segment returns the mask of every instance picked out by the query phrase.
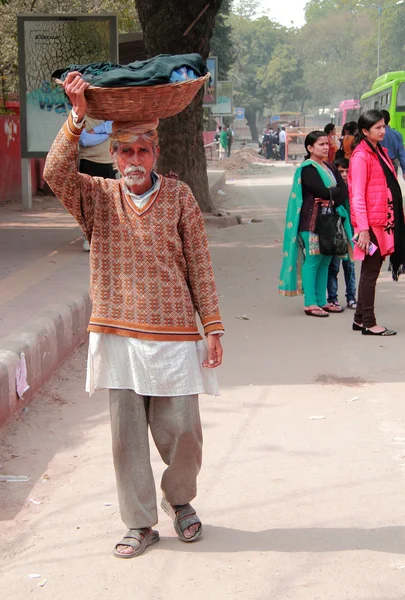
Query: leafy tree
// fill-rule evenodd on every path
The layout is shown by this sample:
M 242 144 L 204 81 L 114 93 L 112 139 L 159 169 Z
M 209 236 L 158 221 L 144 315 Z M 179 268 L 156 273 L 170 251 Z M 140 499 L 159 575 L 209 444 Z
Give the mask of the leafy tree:
M 233 0 L 232 7 L 232 12 L 237 15 L 245 19 L 254 19 L 258 15 L 261 3 L 260 0 Z
M 198 52 L 205 60 L 208 56 L 210 51 L 210 41 L 214 29 L 216 17 L 221 7 L 222 0 L 211 0 L 203 13 L 187 0 L 135 0 L 143 32 L 145 45 L 150 56 L 164 53 L 175 54 Z M 202 91 L 192 103 L 179 115 L 161 121 L 159 128 L 160 144 L 162 150 L 158 165 L 160 172 L 166 173 L 170 171 L 176 172 L 182 180 L 189 184 L 202 210 L 208 210 L 212 208 L 209 196 L 205 153 L 202 134 L 203 124 Z
M 270 61 L 263 71 L 262 84 L 264 89 L 267 91 L 270 102 L 277 110 L 290 110 L 303 112 L 305 101 L 307 97 L 306 87 L 303 80 L 304 71 L 302 58 L 293 45 L 286 43 L 277 45 L 274 51 Z
M 360 94 L 367 90 L 376 76 L 377 51 L 378 5 L 382 7 L 381 18 L 381 39 L 380 50 L 381 56 L 380 73 L 404 69 L 403 53 L 405 48 L 405 9 L 403 5 L 395 6 L 392 0 L 380 0 L 374 3 L 362 2 L 355 0 L 310 0 L 306 7 L 306 18 L 308 25 L 303 28 L 302 33 L 306 38 L 310 27 L 317 24 L 330 29 L 330 24 L 334 23 L 337 31 L 344 33 L 339 41 L 339 36 L 334 36 L 333 44 L 339 49 L 340 56 L 345 56 L 348 48 L 350 49 L 354 78 L 357 78 L 357 85 L 352 81 L 345 79 L 349 84 L 349 89 L 358 89 Z M 336 78 L 336 67 L 342 73 L 342 66 L 338 61 L 335 66 L 331 63 L 330 70 L 332 77 Z M 353 42 L 347 39 L 347 31 L 353 36 Z M 340 93 L 342 85 L 337 83 L 336 91 Z M 347 69 L 343 71 L 346 75 Z M 343 94 L 347 92 L 342 89 Z
M 311 23 L 319 19 L 323 19 L 333 13 L 341 11 L 355 11 L 358 4 L 359 4 L 357 0 L 310 0 L 305 7 L 305 16 L 307 23 Z
M 391 1 L 383 3 L 381 17 L 381 33 L 380 56 L 380 74 L 390 71 L 401 70 L 405 68 L 404 58 L 405 44 L 405 5 L 393 6 Z M 370 59 L 375 65 L 377 62 L 377 24 L 378 12 L 374 8 L 373 15 L 375 26 L 375 33 L 370 41 L 369 48 Z M 392 5 L 384 8 L 384 4 Z
M 259 9 L 258 3 L 244 6 L 242 2 L 235 2 L 233 12 L 240 12 L 231 16 L 236 59 L 231 71 L 237 105 L 245 107 L 246 115 L 254 140 L 257 136 L 256 117 L 265 108 L 280 110 L 306 110 L 335 106 L 343 99 L 360 97 L 371 85 L 376 76 L 378 11 L 376 5 L 356 0 L 309 0 L 306 6 L 306 24 L 300 29 L 286 29 L 265 18 L 255 19 Z M 392 6 L 394 0 L 378 0 L 382 4 L 381 25 L 381 72 L 404 69 L 405 31 L 405 5 Z
M 359 98 L 365 89 L 368 89 L 373 79 L 374 74 L 370 68 L 370 60 L 365 47 L 365 42 L 372 36 L 373 24 L 366 14 L 360 20 L 349 11 L 336 11 L 331 19 L 330 15 L 315 20 L 305 25 L 299 32 L 298 41 L 300 52 L 304 62 L 304 79 L 312 97 L 312 104 L 316 106 L 328 106 L 331 102 L 335 104 L 339 101 L 346 98 Z
M 17 13 L 34 13 L 47 14 L 70 13 L 85 14 L 109 12 L 117 13 L 119 32 L 123 33 L 141 30 L 133 0 L 67 0 L 63 3 L 58 0 L 32 0 L 28 3 L 24 0 L 0 0 L 0 38 L 2 42 L 0 46 L 0 73 L 3 73 L 6 81 L 5 85 L 8 91 L 18 92 L 18 63 L 17 40 Z
M 232 36 L 232 28 L 230 22 L 230 18 L 231 0 L 223 0 L 221 7 L 221 9 L 216 18 L 215 26 L 210 46 L 211 46 L 211 54 L 218 57 L 219 80 L 225 80 L 228 78 L 228 74 L 235 58 L 235 54 Z
M 234 99 L 237 105 L 245 108 L 245 116 L 254 141 L 258 139 L 256 120 L 258 114 L 262 112 L 269 99 L 268 89 L 262 84 L 266 68 L 276 47 L 286 39 L 286 29 L 266 17 L 262 17 L 255 20 L 250 20 L 233 14 L 231 19 L 236 57 L 231 73 L 234 84 Z

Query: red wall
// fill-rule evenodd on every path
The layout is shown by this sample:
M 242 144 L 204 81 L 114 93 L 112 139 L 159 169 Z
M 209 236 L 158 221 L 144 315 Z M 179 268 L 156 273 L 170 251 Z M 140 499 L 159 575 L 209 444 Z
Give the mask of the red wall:
M 20 146 L 20 121 L 19 116 L 11 115 L 0 116 L 0 202 L 21 201 L 22 197 L 21 167 Z M 42 176 L 44 164 L 44 159 L 31 159 L 31 170 L 32 192 L 34 195 L 39 189 L 43 189 L 44 182 Z
M 215 131 L 212 131 L 208 132 L 204 131 L 203 133 L 204 139 L 204 145 L 206 145 L 211 143 L 214 141 Z
M 20 147 L 20 137 L 19 116 L 0 116 L 0 202 L 21 200 L 21 170 Z

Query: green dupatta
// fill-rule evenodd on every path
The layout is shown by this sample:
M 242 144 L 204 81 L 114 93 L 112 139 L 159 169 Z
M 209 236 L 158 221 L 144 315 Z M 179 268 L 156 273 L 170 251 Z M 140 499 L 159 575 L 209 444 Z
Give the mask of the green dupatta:
M 336 184 L 325 169 L 324 169 L 316 162 L 310 159 L 304 161 L 295 171 L 293 183 L 288 203 L 286 217 L 286 222 L 283 245 L 283 257 L 279 285 L 279 293 L 284 296 L 296 296 L 302 294 L 302 286 L 300 274 L 303 257 L 299 240 L 299 232 L 298 232 L 300 217 L 303 201 L 301 178 L 302 169 L 307 166 L 312 165 L 316 168 L 325 186 L 329 188 Z M 351 241 L 351 233 L 349 217 L 347 212 L 343 206 L 339 206 L 335 211 L 342 217 L 345 230 L 349 240 Z M 315 233 L 310 240 L 310 246 L 312 246 L 311 254 L 319 254 L 319 241 Z

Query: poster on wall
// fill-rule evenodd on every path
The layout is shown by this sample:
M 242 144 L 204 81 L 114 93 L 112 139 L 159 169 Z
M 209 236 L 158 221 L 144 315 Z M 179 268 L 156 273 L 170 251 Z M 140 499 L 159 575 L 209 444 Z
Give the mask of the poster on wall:
M 117 16 L 110 14 L 97 16 L 59 15 L 17 15 L 18 29 L 21 133 L 21 154 L 23 158 L 45 157 L 49 149 L 71 108 L 62 88 L 51 80 L 51 73 L 58 68 L 74 64 L 83 64 L 95 62 L 117 62 L 118 51 Z
M 217 102 L 211 109 L 212 115 L 217 116 L 228 116 L 233 115 L 233 107 L 232 98 L 233 94 L 232 81 L 218 81 Z
M 217 94 L 218 72 L 218 57 L 209 57 L 206 62 L 207 68 L 210 73 L 210 77 L 205 85 L 204 92 L 203 106 L 207 107 L 211 107 L 216 104 L 217 100 Z

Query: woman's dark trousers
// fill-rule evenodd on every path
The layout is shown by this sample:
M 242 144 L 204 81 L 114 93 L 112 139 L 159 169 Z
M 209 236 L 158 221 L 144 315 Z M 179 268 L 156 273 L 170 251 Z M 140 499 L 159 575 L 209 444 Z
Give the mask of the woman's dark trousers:
M 362 263 L 361 272 L 358 289 L 357 307 L 354 318 L 354 322 L 367 328 L 371 328 L 376 325 L 375 308 L 374 310 L 375 300 L 376 283 L 381 269 L 383 259 L 379 249 L 372 255 L 367 255 Z M 370 237 L 372 242 L 377 244 L 376 236 L 370 230 Z

